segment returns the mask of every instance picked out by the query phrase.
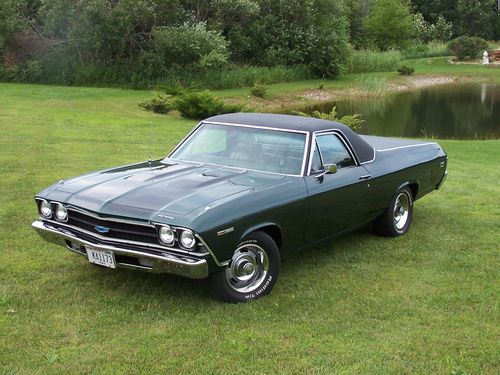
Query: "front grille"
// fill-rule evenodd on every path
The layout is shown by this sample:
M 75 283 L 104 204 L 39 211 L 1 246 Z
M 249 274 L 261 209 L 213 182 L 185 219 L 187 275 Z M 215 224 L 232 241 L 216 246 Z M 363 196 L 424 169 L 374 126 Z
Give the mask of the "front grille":
M 68 209 L 68 219 L 67 224 L 96 234 L 111 240 L 114 239 L 149 243 L 158 245 L 157 233 L 155 227 L 151 226 L 107 220 L 95 217 L 72 209 Z M 96 230 L 95 226 L 101 226 L 111 229 L 105 233 L 101 233 Z

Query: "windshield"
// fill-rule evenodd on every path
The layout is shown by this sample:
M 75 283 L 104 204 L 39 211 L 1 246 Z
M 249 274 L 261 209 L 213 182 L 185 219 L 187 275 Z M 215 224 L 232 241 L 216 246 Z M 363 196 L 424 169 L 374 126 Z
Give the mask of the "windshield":
M 282 131 L 248 127 L 210 124 L 202 124 L 178 149 L 171 154 L 170 158 L 180 160 L 214 164 L 275 173 L 293 175 L 301 175 L 306 139 L 306 134 Z

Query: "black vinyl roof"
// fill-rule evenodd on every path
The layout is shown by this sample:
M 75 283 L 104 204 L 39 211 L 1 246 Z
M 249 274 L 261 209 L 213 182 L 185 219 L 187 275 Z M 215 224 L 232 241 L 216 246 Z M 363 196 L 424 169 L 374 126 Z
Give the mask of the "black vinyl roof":
M 302 131 L 311 133 L 320 131 L 331 130 L 336 130 L 342 133 L 350 143 L 360 162 L 371 161 L 374 157 L 374 149 L 364 140 L 357 134 L 347 126 L 336 122 L 308 117 L 297 116 L 277 114 L 253 113 L 234 113 L 215 116 L 205 119 L 204 122 L 215 122 L 232 124 L 249 125 L 280 129 Z

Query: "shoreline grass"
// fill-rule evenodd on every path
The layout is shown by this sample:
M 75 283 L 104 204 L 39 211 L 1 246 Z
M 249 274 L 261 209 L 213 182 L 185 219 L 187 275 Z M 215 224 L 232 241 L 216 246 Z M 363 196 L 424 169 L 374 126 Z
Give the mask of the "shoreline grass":
M 334 80 L 322 80 L 318 79 L 272 84 L 267 86 L 266 99 L 258 99 L 250 95 L 250 88 L 243 88 L 214 91 L 216 95 L 227 99 L 234 103 L 244 105 L 256 111 L 269 112 L 300 108 L 328 101 L 333 101 L 348 97 L 360 97 L 373 96 L 374 92 L 379 96 L 390 95 L 396 92 L 424 87 L 417 81 L 424 80 L 426 86 L 451 82 L 457 83 L 464 82 L 475 82 L 500 83 L 500 67 L 486 66 L 479 64 L 453 64 L 449 62 L 452 57 L 438 57 L 402 61 L 416 69 L 412 77 L 401 76 L 395 71 L 346 74 Z M 376 90 L 369 90 L 375 86 Z
M 131 374 L 200 373 L 389 373 L 498 374 L 500 360 L 498 287 L 499 251 L 498 166 L 500 162 L 500 140 L 478 141 L 439 141 L 449 155 L 449 176 L 442 189 L 415 202 L 414 221 L 408 235 L 395 239 L 373 237 L 368 227 L 285 259 L 279 281 L 271 294 L 255 302 L 237 305 L 220 303 L 209 296 L 203 282 L 125 270 L 110 271 L 89 265 L 85 259 L 40 240 L 29 225 L 38 215 L 32 198 L 39 190 L 60 179 L 98 169 L 165 155 L 196 123 L 174 115 L 158 115 L 142 110 L 136 104 L 150 96 L 148 91 L 9 84 L 0 84 L 0 336 L 0 374 L 127 373 Z

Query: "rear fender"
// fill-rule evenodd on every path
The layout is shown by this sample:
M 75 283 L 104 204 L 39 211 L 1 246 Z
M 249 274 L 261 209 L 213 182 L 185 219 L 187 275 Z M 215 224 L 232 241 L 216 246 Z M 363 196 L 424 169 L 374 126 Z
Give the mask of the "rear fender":
M 393 198 L 396 196 L 397 192 L 406 187 L 409 187 L 412 193 L 412 202 L 414 202 L 417 198 L 417 196 L 419 188 L 420 185 L 419 185 L 418 181 L 414 180 L 410 180 L 410 181 L 403 182 L 396 190 L 394 193 Z M 413 187 L 413 186 L 416 186 L 416 192 Z

